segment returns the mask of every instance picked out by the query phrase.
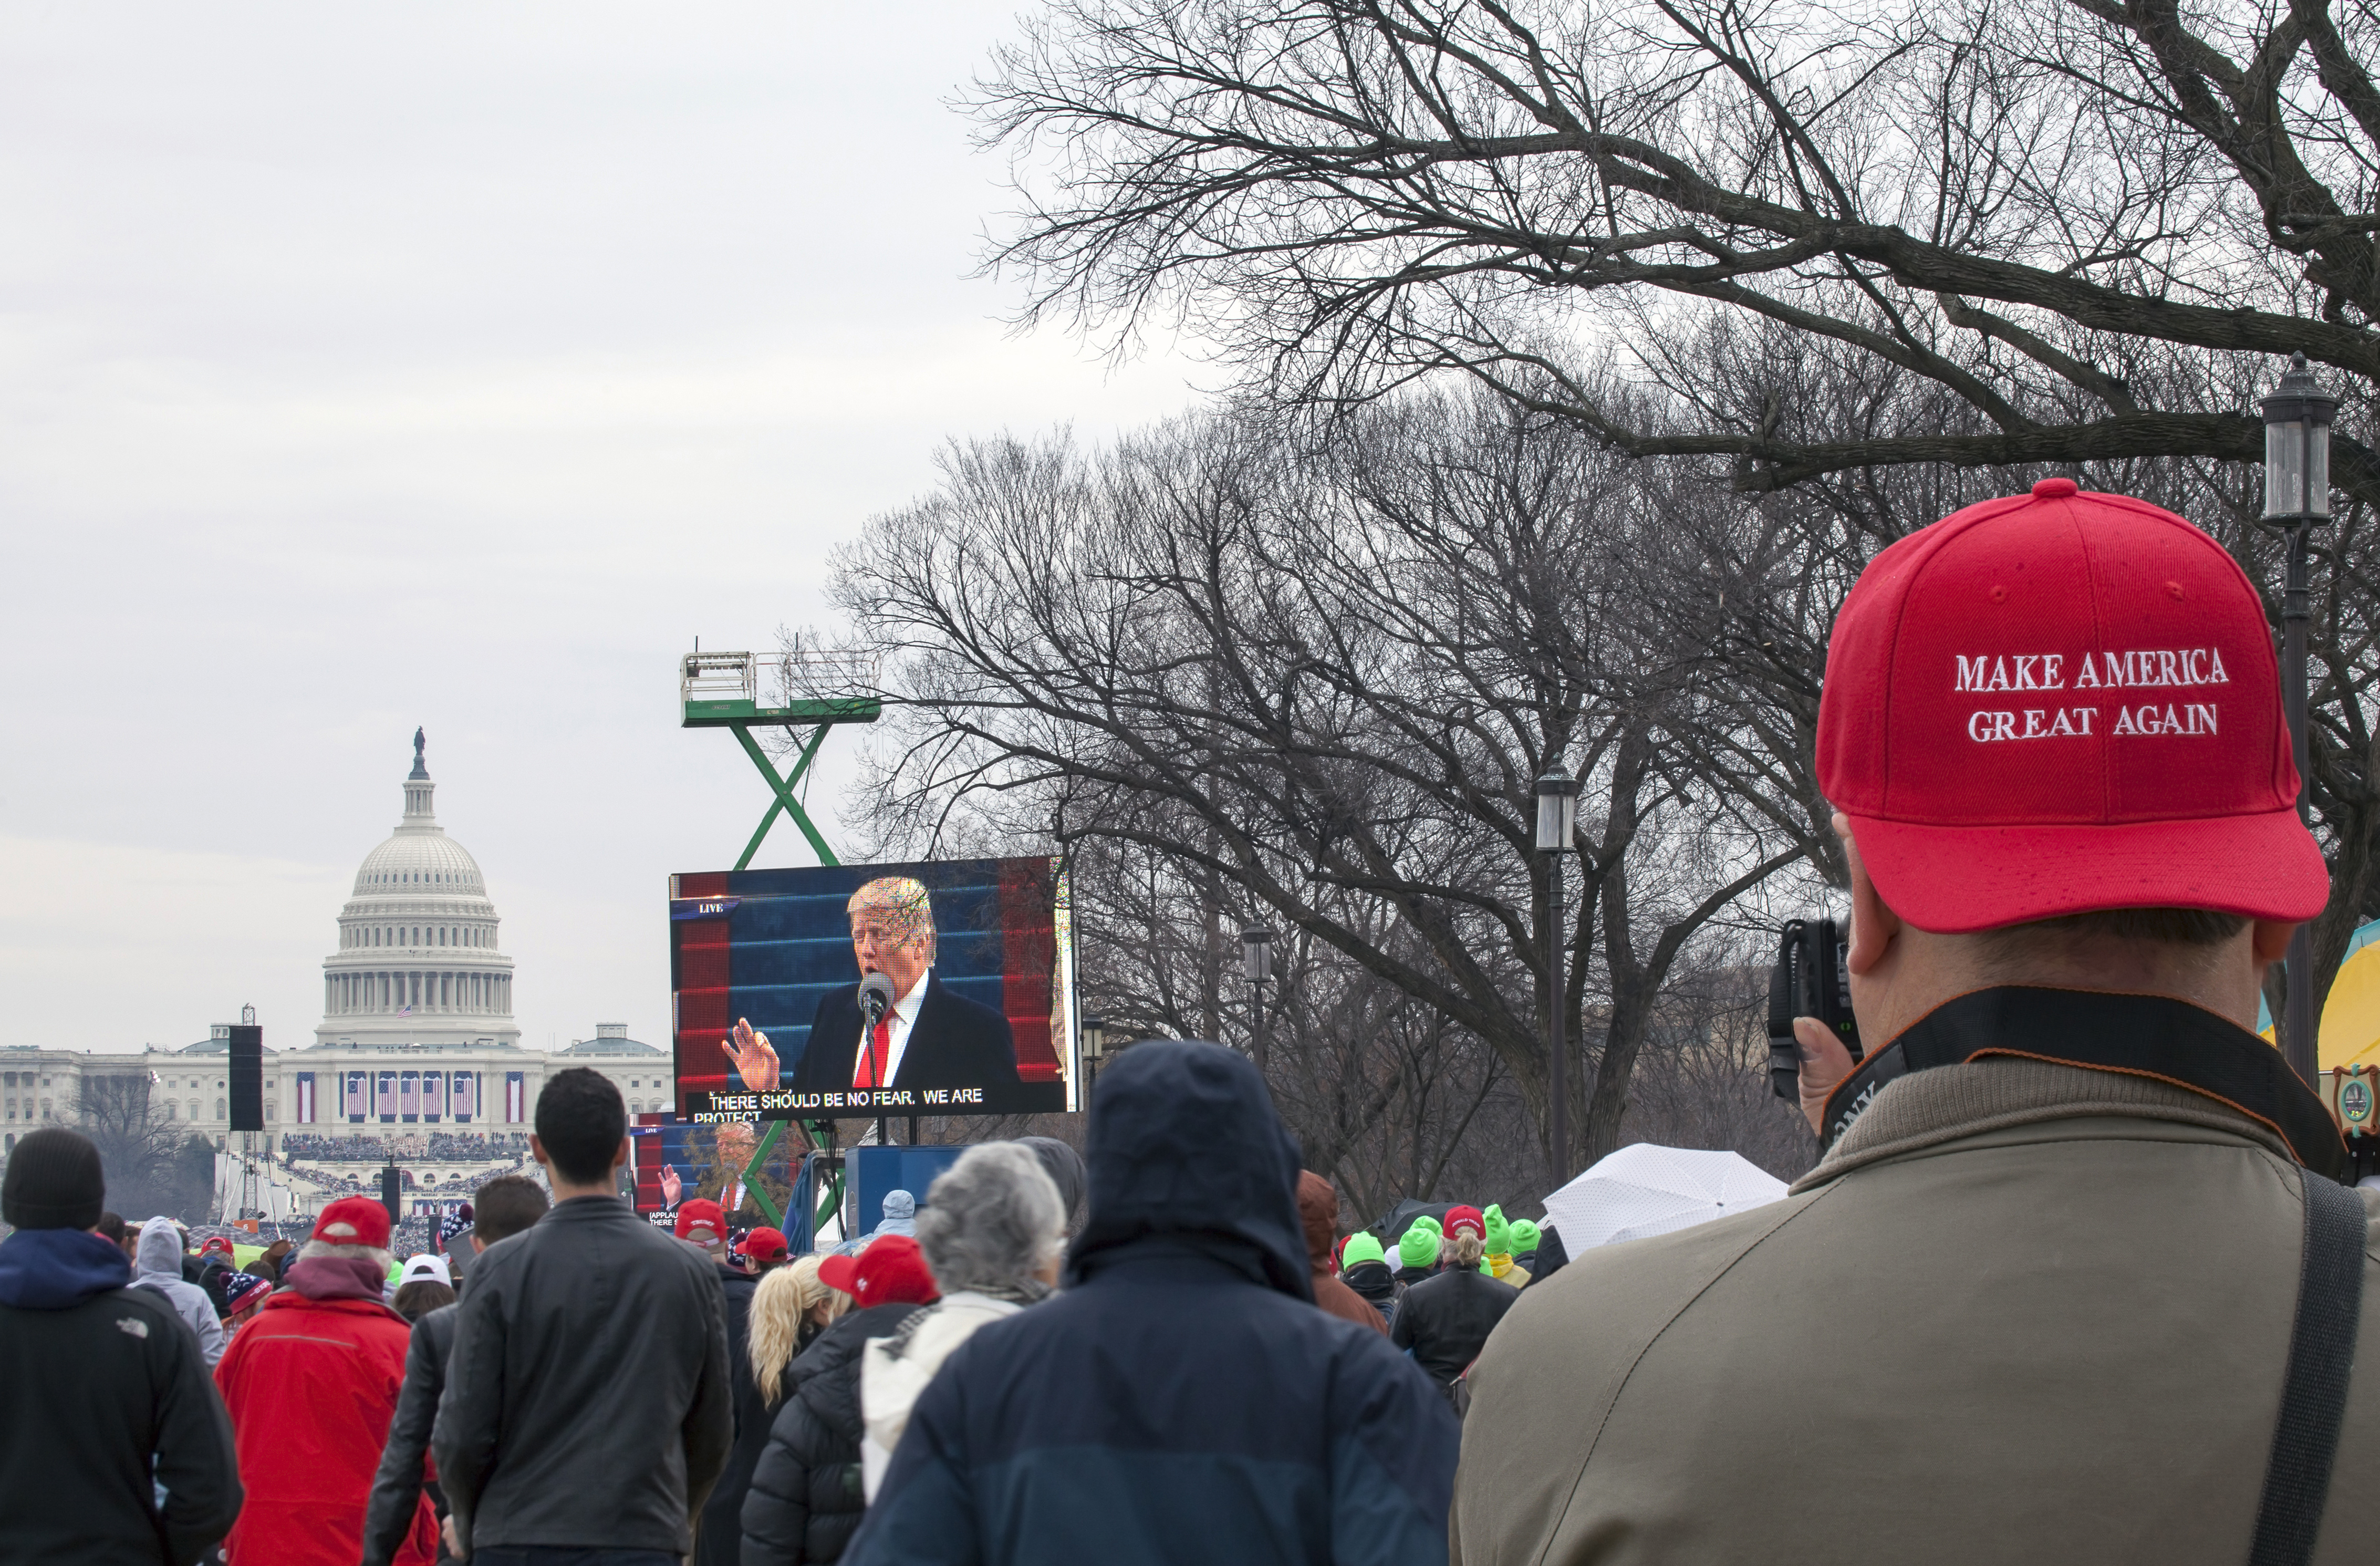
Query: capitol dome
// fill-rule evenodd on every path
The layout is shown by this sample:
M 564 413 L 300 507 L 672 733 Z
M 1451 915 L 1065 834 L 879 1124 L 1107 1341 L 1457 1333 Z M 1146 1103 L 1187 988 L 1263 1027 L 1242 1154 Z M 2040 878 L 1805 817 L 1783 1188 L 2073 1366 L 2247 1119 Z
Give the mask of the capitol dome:
M 413 770 L 403 782 L 404 813 L 393 834 L 364 858 L 339 919 L 338 949 L 325 963 L 325 1015 L 317 1030 L 317 1043 L 395 1048 L 512 1047 L 519 1038 L 512 1010 L 512 961 L 498 948 L 499 920 L 475 858 L 439 826 L 432 808 L 435 786 L 427 771 L 425 736 L 417 730 Z

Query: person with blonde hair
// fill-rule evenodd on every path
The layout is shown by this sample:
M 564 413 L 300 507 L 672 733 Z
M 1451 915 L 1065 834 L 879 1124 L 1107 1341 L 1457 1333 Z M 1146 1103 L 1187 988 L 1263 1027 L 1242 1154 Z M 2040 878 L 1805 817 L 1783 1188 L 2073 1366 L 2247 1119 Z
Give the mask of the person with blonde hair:
M 794 1358 L 849 1307 L 852 1296 L 827 1286 L 818 1276 L 822 1256 L 808 1255 L 762 1277 L 749 1311 L 748 1347 L 752 1371 L 766 1403 L 773 1408 L 783 1397 L 784 1374 Z M 767 1429 L 763 1426 L 754 1439 L 754 1453 L 766 1442 Z

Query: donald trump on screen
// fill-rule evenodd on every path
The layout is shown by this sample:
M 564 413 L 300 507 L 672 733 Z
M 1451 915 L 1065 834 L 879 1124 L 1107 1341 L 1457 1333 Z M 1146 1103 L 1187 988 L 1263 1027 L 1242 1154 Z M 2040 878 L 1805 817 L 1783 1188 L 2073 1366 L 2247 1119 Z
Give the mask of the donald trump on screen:
M 893 1002 L 872 1029 L 864 1025 L 859 984 L 831 989 L 818 1003 L 807 1047 L 788 1080 L 782 1081 L 778 1059 L 764 1035 L 740 1021 L 722 1048 L 748 1090 L 763 1091 L 783 1086 L 805 1092 L 944 1089 L 1012 1086 L 1018 1082 L 1013 1030 L 1003 1014 L 948 990 L 933 971 L 938 941 L 929 892 L 921 882 L 907 877 L 883 877 L 862 885 L 845 904 L 859 979 L 880 974 L 890 986 Z

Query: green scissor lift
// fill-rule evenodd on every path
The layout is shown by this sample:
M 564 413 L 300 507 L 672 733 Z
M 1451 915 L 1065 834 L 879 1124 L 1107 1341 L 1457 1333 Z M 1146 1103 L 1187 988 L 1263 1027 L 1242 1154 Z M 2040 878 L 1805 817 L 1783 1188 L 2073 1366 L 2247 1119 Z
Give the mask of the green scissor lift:
M 697 652 L 685 656 L 681 671 L 682 728 L 728 728 L 771 788 L 771 802 L 734 868 L 739 871 L 749 866 L 781 812 L 801 830 L 822 865 L 840 862 L 805 810 L 795 790 L 835 724 L 873 722 L 881 714 L 881 700 L 872 696 L 840 696 L 792 700 L 796 685 L 872 686 L 872 672 L 855 661 L 832 655 L 788 654 L 777 661 L 787 705 L 759 706 L 759 662 L 751 652 Z M 783 1121 L 770 1122 L 744 1174 L 744 1185 L 773 1224 L 783 1221 L 758 1177 L 783 1133 Z M 755 728 L 782 727 L 796 738 L 798 751 L 793 766 L 782 777 L 751 731 Z M 813 1233 L 842 1206 L 843 1176 L 839 1170 L 830 1177 L 813 1219 Z M 832 1147 L 832 1122 L 806 1122 L 802 1124 L 813 1146 Z

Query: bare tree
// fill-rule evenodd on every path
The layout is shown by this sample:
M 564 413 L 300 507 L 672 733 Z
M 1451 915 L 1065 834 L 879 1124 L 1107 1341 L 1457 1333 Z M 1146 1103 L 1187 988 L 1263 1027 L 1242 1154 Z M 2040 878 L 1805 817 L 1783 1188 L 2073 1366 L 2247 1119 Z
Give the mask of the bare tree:
M 108 1208 L 130 1217 L 169 1216 L 193 1222 L 202 1216 L 212 1192 L 212 1148 L 183 1123 L 156 1115 L 152 1101 L 152 1076 L 145 1071 L 91 1073 L 81 1076 L 74 1110 L 78 1127 L 99 1150 L 106 1178 Z M 200 1143 L 200 1155 L 194 1157 L 189 1143 Z
M 1038 833 L 1056 807 L 1071 838 L 1142 855 L 1184 915 L 1146 963 L 1147 1001 L 1174 1026 L 1215 1002 L 1214 909 L 1283 923 L 1293 941 L 1343 966 L 1304 1017 L 1316 1047 L 1283 1092 L 1311 1098 L 1300 1134 L 1347 1156 L 1400 1090 L 1393 1071 L 1325 1066 L 1325 1039 L 1354 1040 L 1395 1014 L 1353 980 L 1358 973 L 1429 1014 L 1395 1022 L 1419 1042 L 1439 1023 L 1483 1045 L 1539 1125 L 1547 1111 L 1546 1008 L 1564 1005 L 1590 1068 L 1574 1086 L 1590 1158 L 1617 1146 L 1632 1073 L 1667 977 L 1699 931 L 1741 896 L 1807 855 L 1821 829 L 1808 797 L 1773 787 L 1799 760 L 1718 778 L 1696 759 L 1722 748 L 1718 735 L 1680 731 L 1730 715 L 1694 694 L 1697 648 L 1678 648 L 1658 607 L 1665 517 L 1632 467 L 1571 425 L 1486 398 L 1415 397 L 1372 410 L 1315 451 L 1270 420 L 1230 416 L 1186 420 L 1092 455 L 1064 441 L 978 443 L 952 451 L 939 492 L 878 522 L 842 562 L 837 589 L 847 615 L 884 649 L 898 705 L 874 792 L 886 839 L 916 851 L 987 820 Z M 1546 995 L 1547 867 L 1533 850 L 1534 777 L 1560 761 L 1584 777 L 1578 902 L 1559 913 L 1566 942 L 1582 953 L 1560 998 Z
M 2372 81 L 2380 11 L 2313 0 L 2187 13 L 2173 0 L 1961 0 L 1852 10 L 1673 0 L 1615 8 L 1563 0 L 1058 0 L 998 62 L 975 99 L 989 138 L 1014 152 L 1026 204 L 995 254 L 1033 284 L 1029 318 L 1059 316 L 1126 341 L 1145 323 L 1191 327 L 1283 403 L 1345 407 L 1451 370 L 1640 457 L 1684 459 L 1694 476 L 1782 500 L 1729 542 L 1741 589 L 1787 597 L 1792 636 L 1703 650 L 1746 687 L 1701 691 L 1738 711 L 1704 763 L 1791 793 L 1780 734 L 1815 713 L 1803 639 L 1872 543 L 1946 512 L 1905 503 L 2029 481 L 2044 465 L 2085 467 L 2106 488 L 2161 480 L 2159 498 L 2222 536 L 2260 582 L 2276 578 L 2243 466 L 2261 455 L 2252 398 L 2292 350 L 2327 367 L 2346 398 L 2331 470 L 2351 506 L 2317 549 L 2311 805 L 2333 872 L 2333 898 L 2313 930 L 2318 1004 L 2355 925 L 2380 906 L 2380 681 L 2371 528 L 2380 473 L 2367 433 L 2380 392 L 2380 91 Z M 1766 603 L 1729 596 L 1724 616 L 1758 618 Z

